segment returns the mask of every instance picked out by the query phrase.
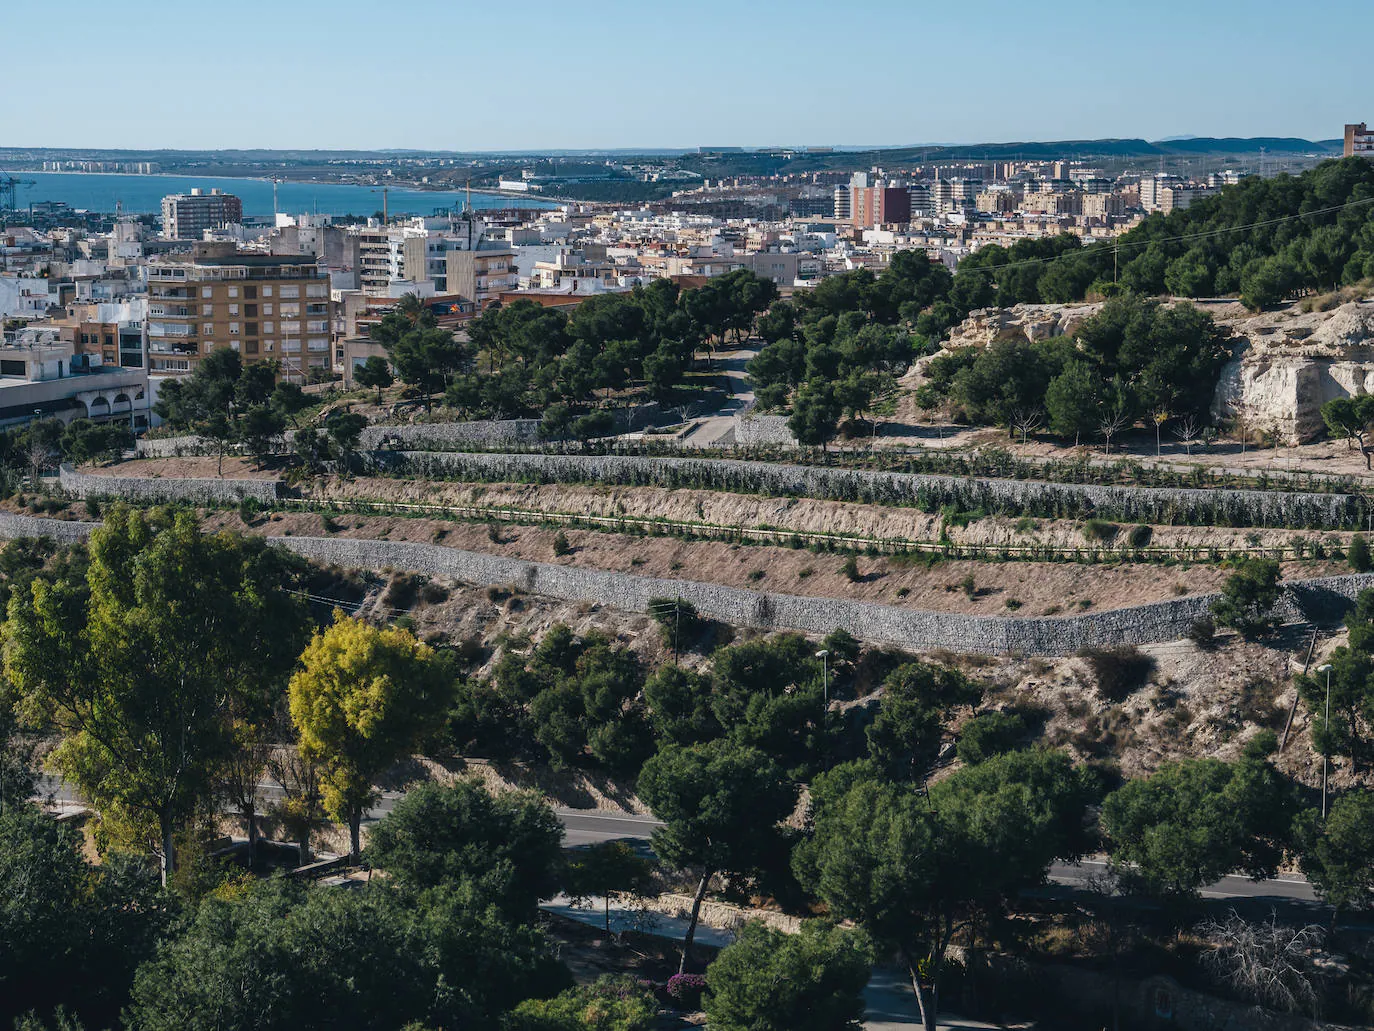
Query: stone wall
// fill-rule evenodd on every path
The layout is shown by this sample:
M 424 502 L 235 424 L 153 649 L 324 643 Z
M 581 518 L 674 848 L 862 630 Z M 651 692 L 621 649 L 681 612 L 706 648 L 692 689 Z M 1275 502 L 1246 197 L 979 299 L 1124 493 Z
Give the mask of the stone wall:
M 65 464 L 59 468 L 59 480 L 64 491 L 78 498 L 103 498 L 145 502 L 187 501 L 202 504 L 235 504 L 247 497 L 269 505 L 280 496 L 280 481 L 273 479 L 164 478 L 150 477 L 94 476 L 80 473 Z
M 135 454 L 141 458 L 156 458 L 213 455 L 218 453 L 218 444 L 197 435 L 185 435 L 176 437 L 138 438 L 135 442 Z
M 0 539 L 13 539 L 27 537 L 47 537 L 63 543 L 85 541 L 102 523 L 86 521 L 71 521 L 29 516 L 0 512 Z
M 1183 638 L 1196 620 L 1207 614 L 1216 595 L 1197 596 L 1077 616 L 1021 619 L 917 610 L 851 600 L 764 593 L 710 583 L 649 577 L 517 559 L 420 543 L 292 537 L 273 541 L 315 561 L 371 570 L 398 569 L 483 585 L 507 585 L 529 593 L 572 601 L 589 601 L 626 611 L 647 612 L 650 599 L 677 596 L 689 602 L 704 616 L 734 625 L 824 634 L 842 626 L 861 639 L 917 649 L 939 648 L 994 654 L 1070 655 L 1086 647 L 1149 644 Z M 1286 619 L 1337 620 L 1361 588 L 1374 586 L 1374 573 L 1299 582 L 1289 585 L 1279 611 Z
M 455 448 L 517 446 L 540 444 L 539 419 L 515 419 L 511 420 L 484 420 L 369 426 L 362 431 L 360 445 L 365 451 L 382 448 L 443 451 Z M 658 403 L 651 403 L 612 411 L 616 433 L 630 432 L 660 421 L 665 413 Z
M 644 577 L 623 573 L 536 562 L 421 543 L 329 538 L 281 537 L 271 541 L 313 561 L 375 571 L 395 569 L 448 578 L 469 584 L 510 586 L 529 593 L 570 601 L 589 601 L 625 611 L 646 612 L 651 598 L 680 596 L 704 616 L 734 625 L 822 634 L 842 626 L 861 639 L 916 649 L 946 648 L 963 653 L 1069 655 L 1083 648 L 1150 644 L 1183 638 L 1195 621 L 1208 612 L 1216 595 L 1196 596 L 1077 616 L 1023 619 L 916 610 L 851 600 L 763 593 L 711 583 Z M 1374 574 L 1351 575 L 1288 583 L 1279 611 L 1285 619 L 1330 623 L 1339 618 L 1362 588 L 1374 587 Z M 0 513 L 0 537 L 50 536 L 63 541 L 84 539 L 99 523 L 65 521 Z
M 698 488 L 886 504 L 913 504 L 932 512 L 949 503 L 963 510 L 1054 517 L 1098 516 L 1127 522 L 1211 524 L 1225 526 L 1288 526 L 1330 529 L 1364 527 L 1365 501 L 1353 495 L 1227 489 L 1159 488 L 992 479 L 689 457 L 655 458 L 618 455 L 572 455 L 400 452 L 373 456 L 380 466 L 420 477 L 434 476 L 493 481 L 564 483 L 580 482 Z
M 747 414 L 734 417 L 734 443 L 738 445 L 777 445 L 796 446 L 799 442 L 788 427 L 788 417 L 780 415 L 761 415 Z

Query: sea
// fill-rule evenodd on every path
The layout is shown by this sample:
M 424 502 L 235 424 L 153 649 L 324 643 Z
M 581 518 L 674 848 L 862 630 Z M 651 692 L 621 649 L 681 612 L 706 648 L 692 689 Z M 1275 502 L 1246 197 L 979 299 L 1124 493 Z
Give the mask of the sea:
M 195 187 L 207 192 L 216 188 L 241 198 L 245 215 L 270 217 L 273 213 L 273 183 L 270 179 L 168 175 L 14 172 L 15 178 L 36 183 L 16 187 L 16 207 L 22 209 L 41 201 L 63 202 L 75 209 L 109 214 L 119 207 L 126 214 L 160 213 L 162 196 L 190 192 Z M 292 214 L 308 213 L 368 216 L 383 209 L 382 187 L 335 183 L 282 181 L 277 184 L 277 211 Z M 433 191 L 391 188 L 387 190 L 387 209 L 390 215 L 431 215 L 449 209 L 461 210 L 466 198 L 464 191 Z M 509 208 L 553 208 L 559 205 L 545 200 L 472 192 L 471 201 L 474 209 Z

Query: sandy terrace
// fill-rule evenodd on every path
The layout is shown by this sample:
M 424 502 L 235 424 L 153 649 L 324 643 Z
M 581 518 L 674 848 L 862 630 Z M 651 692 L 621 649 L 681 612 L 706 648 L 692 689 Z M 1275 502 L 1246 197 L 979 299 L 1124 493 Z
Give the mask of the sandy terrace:
M 520 509 L 562 514 L 660 519 L 743 528 L 767 527 L 788 530 L 916 541 L 939 540 L 942 529 L 940 517 L 915 508 L 658 487 L 494 484 L 365 477 L 345 481 L 326 475 L 301 488 L 304 497 L 343 504 L 361 501 Z M 1081 523 L 1073 520 L 1034 520 L 1029 524 L 1015 519 L 985 518 L 964 527 L 948 527 L 949 539 L 959 543 L 1019 546 L 1038 544 L 1070 549 L 1113 546 L 1086 539 Z M 1150 541 L 1156 547 L 1211 547 L 1231 549 L 1288 544 L 1295 536 L 1319 537 L 1332 546 L 1347 547 L 1349 533 L 1197 526 L 1159 526 Z M 216 464 L 212 457 L 139 460 L 87 471 L 103 475 L 186 477 L 214 477 Z M 276 473 L 256 470 L 248 459 L 225 459 L 225 478 L 268 478 Z
M 563 563 L 671 579 L 701 580 L 757 590 L 804 595 L 851 598 L 915 608 L 985 614 L 1028 616 L 1128 606 L 1218 589 L 1226 571 L 1214 566 L 1088 565 L 1061 563 L 943 561 L 930 568 L 905 566 L 887 557 L 858 558 L 859 582 L 852 582 L 842 573 L 843 557 L 797 549 L 631 536 L 582 530 L 565 531 L 574 553 L 557 559 L 553 552 L 554 529 L 499 525 L 499 541 L 493 541 L 487 525 L 415 518 L 344 515 L 334 518 L 338 536 L 423 542 L 537 561 Z M 235 512 L 209 513 L 207 525 L 272 535 L 320 536 L 325 533 L 320 515 L 303 513 L 275 514 L 246 527 Z M 1286 563 L 1285 575 L 1291 578 L 1319 577 L 1346 568 L 1338 562 Z
M 348 481 L 324 478 L 303 492 L 313 499 L 340 502 L 381 500 L 403 503 L 521 509 L 555 513 L 670 520 L 749 528 L 758 527 L 916 541 L 938 541 L 942 529 L 940 517 L 914 508 L 657 487 L 483 484 L 364 478 Z M 953 542 L 1022 547 L 1038 543 L 1069 549 L 1113 546 L 1088 540 L 1080 522 L 1072 520 L 1033 520 L 1028 524 L 1009 518 L 984 518 L 963 527 L 950 526 L 947 533 Z M 1197 526 L 1156 527 L 1150 543 L 1156 547 L 1185 546 L 1236 549 L 1287 544 L 1295 535 L 1319 537 L 1333 545 L 1348 546 L 1349 533 Z
M 179 478 L 217 478 L 219 474 L 219 461 L 214 457 L 191 456 L 187 457 L 134 459 L 107 465 L 86 465 L 79 470 L 84 474 L 118 477 Z M 278 479 L 282 470 L 270 468 L 260 469 L 252 459 L 225 455 L 222 466 L 222 479 Z

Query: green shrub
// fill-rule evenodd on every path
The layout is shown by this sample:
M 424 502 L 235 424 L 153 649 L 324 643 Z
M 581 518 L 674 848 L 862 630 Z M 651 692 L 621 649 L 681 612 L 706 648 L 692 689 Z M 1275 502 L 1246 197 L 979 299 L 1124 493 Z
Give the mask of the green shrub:
M 960 732 L 957 748 L 958 758 L 968 766 L 982 762 L 989 758 L 1015 749 L 1025 736 L 1027 730 L 1025 721 L 1019 714 L 1010 712 L 987 712 L 975 716 L 966 723 Z
M 561 557 L 566 556 L 572 553 L 573 549 L 565 532 L 560 529 L 555 535 L 553 539 L 552 546 L 553 552 L 556 557 Z
M 1212 615 L 1218 624 L 1232 627 L 1248 638 L 1262 635 L 1272 631 L 1277 625 L 1278 620 L 1274 610 L 1281 594 L 1279 583 L 1281 571 L 1277 562 L 1271 559 L 1246 558 L 1236 562 L 1236 572 L 1229 576 L 1222 586 L 1222 597 L 1212 604 Z
M 1357 534 L 1351 540 L 1347 555 L 1348 562 L 1353 570 L 1360 573 L 1368 572 L 1372 566 L 1369 545 L 1363 535 Z
M 855 555 L 850 554 L 846 559 L 840 570 L 848 580 L 852 582 L 859 582 L 862 578 Z
M 1154 529 L 1150 526 L 1145 524 L 1138 524 L 1130 530 L 1128 540 L 1130 545 L 1135 548 L 1143 548 L 1148 546 L 1152 539 Z
M 1111 542 L 1119 532 L 1119 526 L 1103 519 L 1093 518 L 1086 521 L 1083 526 L 1082 531 L 1085 537 L 1090 540 L 1102 542 Z

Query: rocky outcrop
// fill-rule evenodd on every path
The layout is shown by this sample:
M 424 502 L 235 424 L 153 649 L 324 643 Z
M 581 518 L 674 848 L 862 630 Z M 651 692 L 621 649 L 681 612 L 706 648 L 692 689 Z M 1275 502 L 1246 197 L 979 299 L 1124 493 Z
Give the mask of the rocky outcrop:
M 983 347 L 1000 340 L 1031 342 L 1074 334 L 1081 323 L 1099 311 L 1102 304 L 1093 303 L 1076 305 L 1030 304 L 1019 304 L 1010 308 L 992 308 L 975 311 L 958 326 L 953 329 L 946 347 L 952 349 L 970 346 Z
M 1326 433 L 1320 406 L 1336 398 L 1374 393 L 1374 301 L 1349 302 L 1331 311 L 1305 313 L 1293 308 L 1275 313 L 1226 320 L 1237 343 L 1233 357 L 1223 368 L 1212 413 L 1221 421 L 1241 417 L 1253 429 L 1275 434 L 1296 444 L 1316 439 Z
M 1374 393 L 1374 299 L 1348 302 L 1328 311 L 1303 312 L 1298 304 L 1276 312 L 1252 314 L 1233 301 L 1196 301 L 1233 340 L 1233 354 L 1222 369 L 1213 404 L 1213 415 L 1219 424 L 1241 418 L 1252 432 L 1264 432 L 1298 444 L 1316 439 L 1326 432 L 1320 411 L 1323 404 L 1335 398 Z M 1100 311 L 1101 304 L 1025 305 L 976 311 L 953 330 L 945 348 L 982 347 L 1003 339 L 1030 342 L 1074 334 L 1083 321 Z M 923 375 L 928 358 L 922 359 L 902 385 L 916 387 Z

